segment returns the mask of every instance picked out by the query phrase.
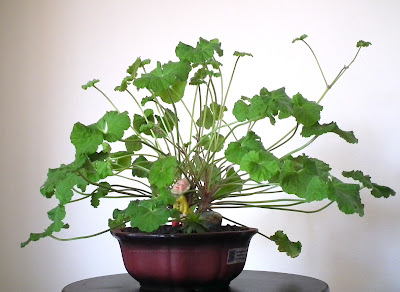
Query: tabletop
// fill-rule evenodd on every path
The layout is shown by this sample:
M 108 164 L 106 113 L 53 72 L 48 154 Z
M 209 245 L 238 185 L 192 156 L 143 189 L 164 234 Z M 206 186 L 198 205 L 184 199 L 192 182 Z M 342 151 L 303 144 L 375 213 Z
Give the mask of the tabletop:
M 317 279 L 299 275 L 273 272 L 257 271 L 243 271 L 237 278 L 232 281 L 229 287 L 225 292 L 329 292 L 329 286 L 324 282 Z M 148 291 L 140 289 L 140 284 L 127 273 L 99 277 L 82 280 L 69 284 L 61 292 L 137 292 Z M 186 292 L 182 290 L 176 290 L 176 292 Z M 191 290 L 187 292 L 196 292 L 198 290 Z

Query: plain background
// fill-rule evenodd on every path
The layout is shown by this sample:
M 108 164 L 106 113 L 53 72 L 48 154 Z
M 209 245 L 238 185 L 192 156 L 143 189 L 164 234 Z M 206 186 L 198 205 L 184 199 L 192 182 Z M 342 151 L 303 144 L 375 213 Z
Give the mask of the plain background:
M 41 232 L 49 223 L 46 212 L 56 205 L 56 200 L 47 200 L 38 193 L 48 170 L 73 160 L 74 150 L 68 139 L 73 123 L 80 121 L 87 124 L 97 121 L 106 111 L 112 109 L 96 91 L 83 91 L 79 86 L 92 78 L 102 79 L 101 88 L 112 96 L 119 106 L 134 109 L 133 103 L 125 95 L 117 94 L 112 90 L 124 78 L 126 68 L 139 56 L 164 62 L 175 58 L 174 49 L 179 41 L 194 45 L 200 36 L 207 39 L 219 38 L 225 51 L 224 72 L 228 74 L 234 61 L 232 53 L 236 50 L 254 53 L 254 57 L 241 60 L 232 91 L 232 101 L 242 95 L 253 96 L 264 86 L 272 90 L 284 86 L 290 95 L 300 92 L 308 99 L 317 100 L 324 89 L 323 81 L 309 51 L 301 43 L 291 44 L 292 39 L 306 33 L 319 58 L 329 81 L 356 53 L 355 43 L 361 39 L 372 42 L 373 46 L 362 50 L 359 58 L 324 100 L 323 122 L 336 121 L 342 129 L 355 131 L 359 144 L 349 145 L 333 134 L 316 140 L 306 152 L 311 156 L 318 157 L 331 165 L 334 174 L 339 175 L 341 170 L 361 169 L 377 182 L 400 190 L 399 118 L 400 98 L 399 72 L 400 33 L 400 2 L 393 0 L 372 0 L 300 1 L 292 0 L 250 1 L 109 1 L 94 0 L 80 1 L 24 1 L 0 0 L 0 57 L 1 137 L 0 290 L 14 292 L 31 291 L 50 292 L 59 291 L 67 284 L 84 278 L 124 272 L 117 241 L 108 234 L 89 240 L 63 243 L 48 239 L 33 243 L 21 250 L 18 245 L 32 232 Z M 400 197 L 378 200 L 363 192 L 366 216 L 345 215 L 332 206 L 323 212 L 311 215 L 258 210 L 225 213 L 247 225 L 257 227 L 267 235 L 283 228 L 291 239 L 303 242 L 303 253 L 293 260 L 277 251 L 274 244 L 258 236 L 254 237 L 248 257 L 246 269 L 286 272 L 319 278 L 329 283 L 332 292 L 369 291 L 400 291 L 398 272 L 400 268 Z M 105 203 L 95 212 L 86 204 L 79 204 L 77 208 L 69 209 L 66 221 L 72 228 L 59 236 L 77 236 L 105 229 L 114 205 Z M 267 141 L 274 133 L 274 127 L 257 130 Z

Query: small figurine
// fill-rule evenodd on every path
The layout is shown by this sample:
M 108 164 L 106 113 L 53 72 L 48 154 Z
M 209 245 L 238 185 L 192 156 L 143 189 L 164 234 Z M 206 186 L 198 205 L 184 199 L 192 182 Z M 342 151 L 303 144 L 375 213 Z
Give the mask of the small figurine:
M 189 204 L 185 195 L 185 194 L 190 188 L 190 182 L 185 178 L 178 180 L 173 186 L 171 190 L 171 193 L 178 197 L 176 203 L 172 206 L 176 209 L 185 215 L 187 215 L 190 211 Z

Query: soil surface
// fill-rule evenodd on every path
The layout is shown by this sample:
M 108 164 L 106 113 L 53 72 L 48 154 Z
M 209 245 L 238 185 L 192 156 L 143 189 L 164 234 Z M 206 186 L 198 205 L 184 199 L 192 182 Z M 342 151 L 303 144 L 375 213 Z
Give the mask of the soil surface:
M 159 227 L 160 228 L 152 232 L 149 233 L 153 234 L 175 234 L 184 233 L 181 226 L 164 225 Z M 207 232 L 215 232 L 234 231 L 246 230 L 249 228 L 233 225 L 223 225 L 225 226 L 220 226 L 212 228 Z M 126 231 L 136 233 L 148 233 L 146 232 L 141 231 L 136 227 L 134 228 L 128 227 L 122 229 L 122 231 Z

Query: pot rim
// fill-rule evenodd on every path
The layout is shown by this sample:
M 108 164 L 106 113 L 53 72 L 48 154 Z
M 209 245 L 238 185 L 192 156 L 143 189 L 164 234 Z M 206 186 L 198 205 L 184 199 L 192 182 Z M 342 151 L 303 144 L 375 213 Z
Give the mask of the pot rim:
M 121 228 L 117 228 L 110 231 L 114 237 L 127 238 L 195 238 L 193 237 L 200 238 L 205 238 L 220 237 L 232 235 L 243 234 L 249 233 L 254 235 L 258 232 L 258 228 L 247 227 L 247 229 L 232 231 L 207 232 L 201 233 L 187 233 L 165 234 L 139 233 L 131 232 L 122 230 Z

